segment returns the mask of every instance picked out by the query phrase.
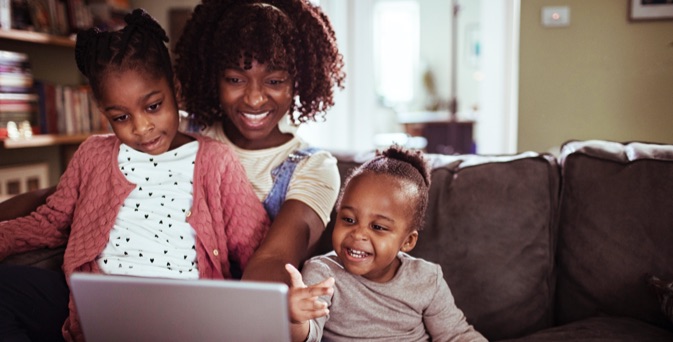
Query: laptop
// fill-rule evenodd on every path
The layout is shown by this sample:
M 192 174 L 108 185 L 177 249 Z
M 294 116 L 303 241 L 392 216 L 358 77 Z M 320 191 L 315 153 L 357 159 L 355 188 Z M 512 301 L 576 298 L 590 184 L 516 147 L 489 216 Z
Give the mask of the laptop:
M 288 289 L 286 284 L 227 280 L 187 280 L 137 277 L 83 273 L 74 273 L 70 279 L 71 289 L 78 312 L 85 339 L 89 342 L 116 341 L 290 341 L 287 295 Z

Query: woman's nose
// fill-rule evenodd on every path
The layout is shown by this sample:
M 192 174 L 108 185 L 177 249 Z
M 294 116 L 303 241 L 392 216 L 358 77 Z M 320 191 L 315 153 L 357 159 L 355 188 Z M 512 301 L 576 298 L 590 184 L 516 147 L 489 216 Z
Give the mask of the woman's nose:
M 262 86 L 258 84 L 251 83 L 247 88 L 245 96 L 245 101 L 247 105 L 253 108 L 257 108 L 262 106 L 266 101 L 266 95 Z

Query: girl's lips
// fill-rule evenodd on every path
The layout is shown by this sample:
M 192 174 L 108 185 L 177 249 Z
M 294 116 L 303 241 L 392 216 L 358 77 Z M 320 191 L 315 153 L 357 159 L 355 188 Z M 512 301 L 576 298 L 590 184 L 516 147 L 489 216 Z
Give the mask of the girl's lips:
M 361 262 L 367 259 L 373 255 L 374 254 L 370 253 L 364 251 L 346 247 L 344 247 L 343 250 L 344 254 L 350 261 L 357 262 Z
M 161 141 L 161 136 L 158 137 L 153 139 L 146 142 L 144 142 L 140 143 L 141 148 L 146 151 L 151 151 L 159 146 Z

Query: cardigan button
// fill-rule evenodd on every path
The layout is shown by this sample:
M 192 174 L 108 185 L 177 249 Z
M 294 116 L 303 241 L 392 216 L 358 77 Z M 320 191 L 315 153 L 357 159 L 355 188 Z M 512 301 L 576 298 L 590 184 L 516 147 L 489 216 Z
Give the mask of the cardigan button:
M 213 252 L 214 256 L 218 256 L 219 255 L 219 251 L 216 249 L 214 249 Z
M 188 219 L 191 215 L 191 210 L 190 210 L 186 212 L 186 216 Z

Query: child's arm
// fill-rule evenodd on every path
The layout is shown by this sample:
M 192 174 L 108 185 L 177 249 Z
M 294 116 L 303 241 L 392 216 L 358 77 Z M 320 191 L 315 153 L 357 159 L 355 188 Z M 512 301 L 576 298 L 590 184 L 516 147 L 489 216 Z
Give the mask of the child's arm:
M 332 294 L 333 290 L 334 278 L 330 277 L 315 285 L 307 286 L 304 284 L 301 273 L 291 264 L 286 264 L 285 268 L 290 275 L 291 285 L 288 295 L 288 300 L 291 323 L 291 335 L 293 341 L 306 341 L 309 334 L 310 320 L 328 315 L 329 311 L 326 303 L 318 299 L 318 297 Z
M 16 200 L 21 208 L 15 212 L 19 213 L 32 205 L 37 205 L 37 201 L 47 198 L 46 203 L 38 207 L 31 213 L 11 220 L 0 222 L 0 261 L 10 255 L 45 247 L 52 248 L 64 245 L 67 241 L 69 234 L 69 227 L 72 222 L 72 217 L 78 197 L 79 186 L 82 178 L 82 159 L 87 159 L 81 156 L 87 148 L 92 145 L 88 139 L 77 150 L 61 178 L 58 185 L 52 194 L 53 188 L 43 190 L 20 197 Z
M 42 204 L 46 203 L 46 198 L 54 192 L 56 188 L 54 185 L 53 187 L 45 188 L 31 191 L 14 196 L 0 203 L 0 221 L 9 220 L 28 215 L 35 210 Z
M 423 321 L 430 336 L 432 341 L 456 341 L 487 342 L 487 339 L 477 331 L 467 321 L 462 311 L 456 306 L 454 298 L 444 278 L 440 268 L 437 280 L 436 293 L 432 302 L 423 315 Z

